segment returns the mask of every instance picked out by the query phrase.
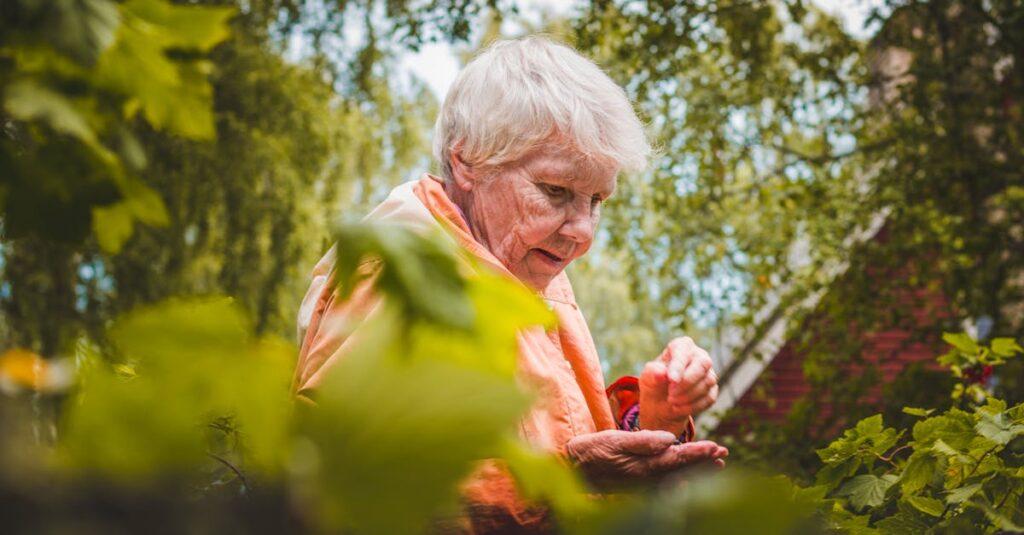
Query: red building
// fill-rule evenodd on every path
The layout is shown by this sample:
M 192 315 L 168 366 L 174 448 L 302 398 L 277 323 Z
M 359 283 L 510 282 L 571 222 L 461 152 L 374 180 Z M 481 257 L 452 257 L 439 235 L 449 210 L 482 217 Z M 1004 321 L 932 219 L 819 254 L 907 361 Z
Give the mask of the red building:
M 812 339 L 822 332 L 820 344 L 828 344 L 837 333 L 856 338 L 859 350 L 852 359 L 837 364 L 845 377 L 862 377 L 869 368 L 876 379 L 858 401 L 873 411 L 881 408 L 883 388 L 894 381 L 909 366 L 918 362 L 927 368 L 940 369 L 934 359 L 947 348 L 941 339 L 941 328 L 951 317 L 946 300 L 940 290 L 911 279 L 912 264 L 901 267 L 898 273 L 868 274 L 868 281 L 887 280 L 889 287 L 898 287 L 895 301 L 891 296 L 879 300 L 879 305 L 898 308 L 906 312 L 902 327 L 897 323 L 878 330 L 865 332 L 851 325 L 838 329 L 823 328 L 830 319 L 821 305 L 828 296 L 828 289 L 813 293 L 798 301 L 784 298 L 786 288 L 780 289 L 778 302 L 760 314 L 752 328 L 728 332 L 712 352 L 720 371 L 720 397 L 713 410 L 701 417 L 697 425 L 706 432 L 718 428 L 721 417 L 731 409 L 741 409 L 718 432 L 731 430 L 747 418 L 770 422 L 782 421 L 800 399 L 813 392 L 805 373 L 805 345 L 795 339 L 792 333 L 811 334 Z M 830 268 L 832 282 L 827 288 L 835 288 L 852 276 L 847 262 L 838 262 Z M 858 237 L 860 241 L 886 240 L 883 215 Z M 826 404 L 819 413 L 822 421 L 830 414 Z M 898 277 L 898 284 L 891 284 L 893 277 Z

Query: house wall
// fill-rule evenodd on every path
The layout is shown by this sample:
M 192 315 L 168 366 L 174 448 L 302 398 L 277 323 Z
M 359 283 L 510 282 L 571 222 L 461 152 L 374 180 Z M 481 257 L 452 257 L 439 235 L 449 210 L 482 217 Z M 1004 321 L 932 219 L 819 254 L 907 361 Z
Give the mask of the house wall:
M 875 369 L 881 381 L 862 398 L 863 403 L 874 408 L 881 408 L 883 386 L 893 382 L 908 365 L 920 362 L 933 369 L 940 369 L 934 359 L 946 349 L 939 335 L 931 339 L 916 339 L 908 329 L 890 328 L 856 335 L 863 339 L 863 350 L 860 355 L 862 363 L 850 363 L 842 366 L 847 374 L 863 374 L 866 368 Z M 804 374 L 805 356 L 793 341 L 787 341 L 777 353 L 751 387 L 743 394 L 735 405 L 741 414 L 749 414 L 762 421 L 781 421 L 797 401 L 810 393 L 811 387 Z M 912 314 L 916 333 L 926 332 L 948 318 L 947 301 L 937 290 L 918 289 L 904 291 L 897 301 Z M 742 425 L 743 421 L 742 417 L 729 419 L 722 431 Z M 814 325 L 822 316 L 812 316 L 805 324 Z M 828 407 L 824 407 L 822 417 L 828 414 Z

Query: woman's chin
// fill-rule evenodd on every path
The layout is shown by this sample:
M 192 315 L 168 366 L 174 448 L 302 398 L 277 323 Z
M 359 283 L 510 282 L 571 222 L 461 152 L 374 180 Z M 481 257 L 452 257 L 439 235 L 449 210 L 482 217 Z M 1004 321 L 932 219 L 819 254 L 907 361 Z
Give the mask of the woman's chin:
M 556 261 L 535 251 L 530 251 L 518 270 L 512 270 L 514 275 L 527 285 L 537 290 L 542 290 L 548 286 L 552 280 L 565 270 L 568 262 L 564 261 Z

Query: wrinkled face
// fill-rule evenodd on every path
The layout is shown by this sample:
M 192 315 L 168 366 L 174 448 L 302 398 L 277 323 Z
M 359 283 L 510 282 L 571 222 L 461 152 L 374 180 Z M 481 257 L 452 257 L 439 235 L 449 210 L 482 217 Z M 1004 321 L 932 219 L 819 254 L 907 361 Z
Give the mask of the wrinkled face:
M 599 218 L 601 204 L 614 193 L 617 168 L 597 165 L 564 153 L 540 150 L 484 176 L 469 180 L 455 180 L 460 184 L 462 202 L 457 201 L 465 212 L 475 237 L 484 245 L 518 278 L 535 289 L 542 289 L 571 262 L 586 253 L 592 242 Z

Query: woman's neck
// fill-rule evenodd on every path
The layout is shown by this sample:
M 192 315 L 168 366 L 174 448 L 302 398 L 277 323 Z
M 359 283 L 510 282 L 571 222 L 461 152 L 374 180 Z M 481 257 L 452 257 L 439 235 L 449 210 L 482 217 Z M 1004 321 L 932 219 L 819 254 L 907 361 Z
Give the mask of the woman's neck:
M 473 213 L 472 192 L 465 191 L 457 187 L 452 180 L 445 180 L 443 184 L 444 190 L 446 194 L 456 207 L 466 224 L 475 240 L 490 251 L 491 249 L 484 230 L 481 225 L 477 225 Z

